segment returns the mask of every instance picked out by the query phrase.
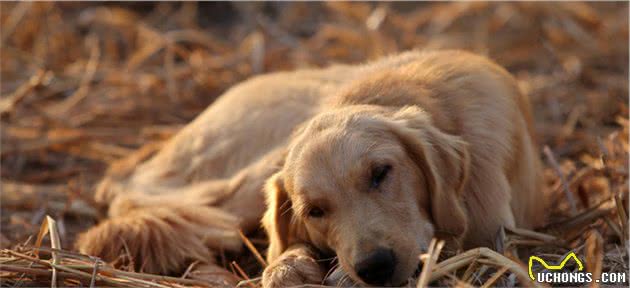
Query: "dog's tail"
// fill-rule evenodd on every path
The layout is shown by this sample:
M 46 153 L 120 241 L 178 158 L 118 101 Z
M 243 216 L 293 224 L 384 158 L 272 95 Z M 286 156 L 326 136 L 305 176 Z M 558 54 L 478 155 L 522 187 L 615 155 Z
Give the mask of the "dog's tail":
M 238 251 L 241 247 L 241 239 L 239 235 L 239 219 L 232 215 L 220 209 L 201 205 L 178 205 L 172 203 L 168 205 L 153 206 L 134 209 L 121 209 L 125 211 L 108 219 L 97 226 L 80 235 L 76 243 L 77 249 L 81 252 L 86 254 L 101 257 L 104 261 L 112 262 L 116 265 L 131 265 L 138 271 L 163 274 L 181 272 L 190 261 L 196 260 L 213 263 L 215 254 L 211 251 Z M 119 201 L 118 205 L 126 206 Z

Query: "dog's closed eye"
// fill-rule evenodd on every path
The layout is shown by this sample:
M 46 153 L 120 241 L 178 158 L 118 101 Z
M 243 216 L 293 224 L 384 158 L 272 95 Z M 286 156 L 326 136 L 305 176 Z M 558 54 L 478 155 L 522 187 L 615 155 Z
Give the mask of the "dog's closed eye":
M 321 218 L 323 217 L 325 213 L 323 209 L 318 207 L 310 207 L 308 210 L 308 214 L 307 212 L 308 217 L 315 218 Z
M 331 208 L 328 202 L 323 198 L 319 198 L 317 199 L 310 199 L 312 200 L 301 202 L 304 203 L 296 208 L 300 211 L 298 213 L 303 216 L 312 219 L 317 219 L 326 217 L 327 215 L 331 213 Z
M 370 186 L 373 190 L 374 189 L 378 188 L 385 179 L 392 168 L 392 166 L 388 164 L 384 164 L 386 165 L 379 165 L 374 167 L 371 172 Z

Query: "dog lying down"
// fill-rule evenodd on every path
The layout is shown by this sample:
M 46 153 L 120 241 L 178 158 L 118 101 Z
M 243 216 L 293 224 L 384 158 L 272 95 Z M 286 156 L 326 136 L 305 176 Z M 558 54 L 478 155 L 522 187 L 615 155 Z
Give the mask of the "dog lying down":
M 238 231 L 251 232 L 263 225 L 269 237 L 268 264 L 263 273 L 263 286 L 280 287 L 309 283 L 321 284 L 329 268 L 319 260 L 335 257 L 338 269 L 334 274 L 344 273 L 358 284 L 383 286 L 404 285 L 420 266 L 419 254 L 425 253 L 432 237 L 444 238 L 451 249 L 492 246 L 501 227 L 531 228 L 542 223 L 545 205 L 540 187 L 541 173 L 537 150 L 533 142 L 530 105 L 508 72 L 485 58 L 461 51 L 425 52 L 414 51 L 356 66 L 339 65 L 323 69 L 276 73 L 255 77 L 231 88 L 145 162 L 141 154 L 131 160 L 131 169 L 112 168 L 97 189 L 96 200 L 109 206 L 109 218 L 79 237 L 77 247 L 82 252 L 113 261 L 123 254 L 130 256 L 137 269 L 155 273 L 175 273 L 183 271 L 194 260 L 212 262 L 219 251 L 238 251 L 242 246 Z

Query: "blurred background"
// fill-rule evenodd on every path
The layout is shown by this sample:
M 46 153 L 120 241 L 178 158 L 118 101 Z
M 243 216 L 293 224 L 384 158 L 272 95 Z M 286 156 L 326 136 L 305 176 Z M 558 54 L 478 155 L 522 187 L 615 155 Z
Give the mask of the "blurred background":
M 58 220 L 62 248 L 71 249 L 76 234 L 97 222 L 103 215 L 91 202 L 93 187 L 109 166 L 124 160 L 137 149 L 165 141 L 203 110 L 231 85 L 257 74 L 308 67 L 320 67 L 335 63 L 358 63 L 408 49 L 464 49 L 488 56 L 513 73 L 533 102 L 538 140 L 546 165 L 546 188 L 555 200 L 552 213 L 560 219 L 576 215 L 568 207 L 586 211 L 615 196 L 623 203 L 627 203 L 628 181 L 628 2 L 602 3 L 565 2 L 543 3 L 517 2 L 380 3 L 344 2 L 318 3 L 210 2 L 160 3 L 2 2 L 0 6 L 0 84 L 2 212 L 1 216 L 0 249 L 31 246 L 45 214 Z M 627 269 L 627 244 L 627 218 L 614 208 L 576 230 L 558 232 L 579 247 L 590 233 L 600 234 L 602 253 L 616 253 L 615 262 L 604 262 L 603 269 Z

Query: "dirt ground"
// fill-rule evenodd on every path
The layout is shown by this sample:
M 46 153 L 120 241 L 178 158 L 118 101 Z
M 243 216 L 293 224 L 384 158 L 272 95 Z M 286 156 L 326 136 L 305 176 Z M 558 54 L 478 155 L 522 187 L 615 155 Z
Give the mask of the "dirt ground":
M 46 214 L 56 220 L 61 248 L 72 251 L 75 235 L 98 222 L 104 216 L 102 207 L 96 207 L 91 199 L 94 186 L 109 166 L 118 163 L 138 149 L 165 141 L 207 107 L 228 87 L 251 76 L 272 71 L 325 66 L 332 63 L 358 63 L 407 49 L 465 49 L 489 56 L 514 74 L 534 105 L 537 139 L 545 165 L 546 192 L 553 200 L 549 225 L 538 232 L 554 236 L 552 240 L 510 232 L 506 239 L 528 253 L 508 256 L 527 264 L 526 254 L 537 253 L 555 260 L 572 251 L 585 259 L 587 272 L 628 271 L 628 3 L 486 3 L 482 2 L 414 3 L 193 3 L 61 3 L 1 2 L 0 15 L 1 212 L 0 249 L 0 276 L 3 286 L 50 286 L 49 272 L 17 272 L 6 267 L 26 262 L 8 251 L 30 256 Z M 482 285 L 493 276 L 493 266 L 474 262 L 439 279 L 439 285 Z M 248 250 L 242 255 L 227 255 L 223 262 L 229 271 L 243 267 L 239 277 L 254 279 L 245 285 L 256 285 L 261 268 Z M 505 271 L 489 284 L 516 285 L 514 272 Z M 262 252 L 266 241 L 262 235 L 248 236 Z M 162 286 L 203 286 L 203 283 L 176 283 L 161 279 Z M 86 285 L 66 274 L 64 285 Z

